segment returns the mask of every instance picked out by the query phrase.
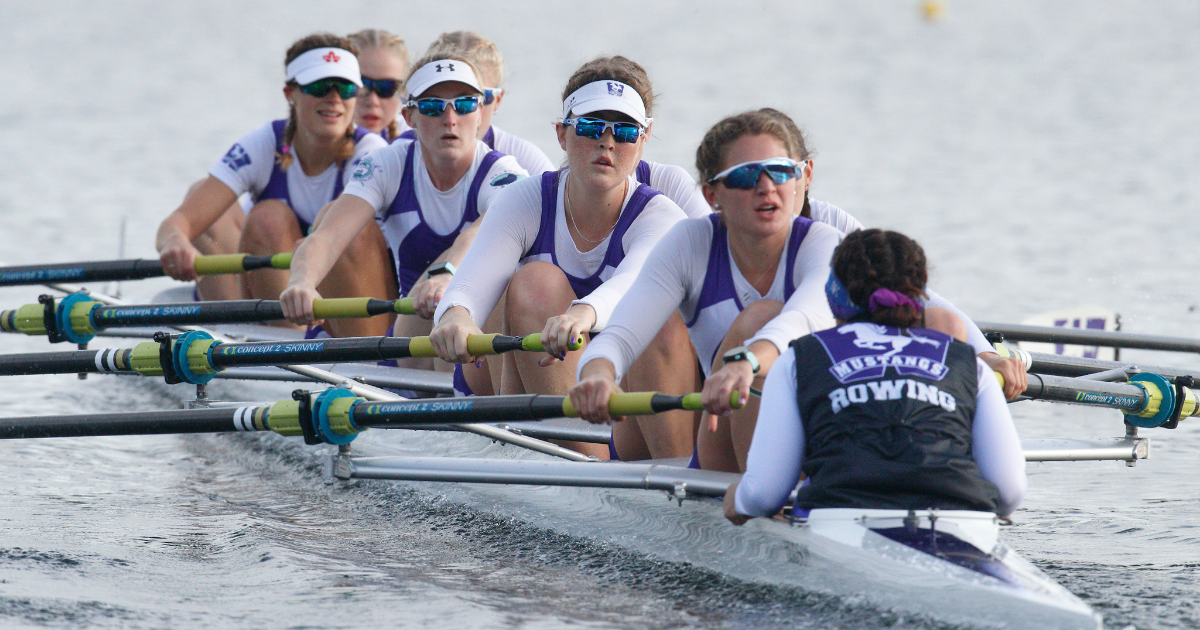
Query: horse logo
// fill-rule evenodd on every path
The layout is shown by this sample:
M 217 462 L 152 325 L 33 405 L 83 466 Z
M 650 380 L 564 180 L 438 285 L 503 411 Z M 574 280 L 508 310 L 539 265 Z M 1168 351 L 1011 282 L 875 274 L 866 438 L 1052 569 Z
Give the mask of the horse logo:
M 832 363 L 829 371 L 842 383 L 883 377 L 889 368 L 902 375 L 916 375 L 940 381 L 949 373 L 945 362 L 951 339 L 942 333 L 925 329 L 918 333 L 866 322 L 856 322 L 813 334 L 824 347 Z
M 885 350 L 887 346 L 891 345 L 891 350 L 879 356 L 886 357 L 898 354 L 914 341 L 920 343 L 937 347 L 941 344 L 937 341 L 912 334 L 908 336 L 902 335 L 888 335 L 886 327 L 876 324 L 860 322 L 843 325 L 837 329 L 839 333 L 853 333 L 857 337 L 852 343 L 859 348 L 873 350 Z

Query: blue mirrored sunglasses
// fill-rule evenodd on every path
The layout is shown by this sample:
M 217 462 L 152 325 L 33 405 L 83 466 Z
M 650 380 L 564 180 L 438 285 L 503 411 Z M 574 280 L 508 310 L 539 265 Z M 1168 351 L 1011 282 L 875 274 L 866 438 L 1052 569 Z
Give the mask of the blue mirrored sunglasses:
M 564 119 L 562 125 L 573 126 L 577 136 L 599 140 L 606 131 L 611 130 L 614 140 L 621 143 L 636 143 L 645 129 L 636 123 L 620 122 L 612 122 L 594 118 L 581 117 L 576 119 L 568 118 Z
M 332 91 L 336 91 L 342 99 L 347 100 L 355 97 L 359 90 L 358 86 L 344 79 L 330 77 L 313 82 L 306 85 L 301 85 L 299 88 L 302 93 L 318 98 L 323 98 Z
M 373 92 L 381 98 L 389 98 L 393 97 L 401 86 L 401 81 L 389 79 L 371 79 L 364 76 L 361 79 L 365 90 Z
M 470 114 L 478 109 L 480 102 L 479 96 L 464 96 L 451 99 L 445 99 L 432 97 L 410 100 L 406 105 L 410 107 L 415 106 L 420 113 L 427 116 L 435 117 L 440 116 L 445 112 L 448 105 L 452 105 L 455 112 L 459 115 Z
M 746 162 L 734 165 L 709 179 L 706 183 L 713 184 L 723 180 L 725 187 L 746 190 L 755 188 L 764 172 L 776 184 L 782 184 L 795 177 L 802 176 L 804 170 L 807 166 L 807 162 L 798 162 L 785 158 L 778 158 L 767 160 Z
M 503 88 L 495 87 L 497 88 L 484 88 L 484 99 L 483 104 L 488 105 L 492 104 L 494 100 L 504 93 Z

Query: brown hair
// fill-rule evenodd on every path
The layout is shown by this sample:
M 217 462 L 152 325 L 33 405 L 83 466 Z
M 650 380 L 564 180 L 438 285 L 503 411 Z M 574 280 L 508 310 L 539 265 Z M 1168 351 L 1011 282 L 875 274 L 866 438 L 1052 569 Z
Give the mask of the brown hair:
M 293 43 L 287 51 L 285 58 L 285 67 L 305 52 L 320 48 L 340 48 L 348 51 L 357 56 L 359 49 L 350 39 L 330 33 L 316 33 L 302 38 Z M 290 148 L 294 139 L 297 125 L 294 105 L 289 107 L 289 115 L 283 140 L 284 152 L 275 154 L 281 169 L 285 171 L 289 168 L 294 156 Z M 352 121 L 347 128 L 342 146 L 335 157 L 337 161 L 344 161 L 355 155 L 355 125 Z M 290 84 L 297 85 L 292 80 Z
M 382 29 L 364 29 L 346 36 L 361 51 L 377 48 L 392 52 L 402 63 L 404 68 L 401 75 L 407 75 L 410 70 L 409 64 L 410 60 L 409 53 L 404 40 L 399 36 Z M 399 134 L 398 124 L 397 120 L 391 120 L 387 128 L 387 138 L 396 138 Z M 402 78 L 397 93 L 403 95 L 404 84 Z
M 481 75 L 488 74 L 490 79 L 494 79 L 493 83 L 484 87 L 492 88 L 499 87 L 503 82 L 504 75 L 503 64 L 503 57 L 495 43 L 472 31 L 464 31 L 460 30 L 441 34 L 427 49 L 425 55 L 441 55 L 445 57 L 462 57 L 475 65 Z
M 609 57 L 599 57 L 587 62 L 575 71 L 568 81 L 562 95 L 564 101 L 574 92 L 585 85 L 597 81 L 607 80 L 618 81 L 634 88 L 644 102 L 647 117 L 652 117 L 654 95 L 651 82 L 645 69 L 640 64 L 620 55 Z
M 762 108 L 727 117 L 716 124 L 706 133 L 696 151 L 696 166 L 701 182 L 707 182 L 726 166 L 726 152 L 730 144 L 742 137 L 754 135 L 772 135 L 783 144 L 791 160 L 804 161 L 811 157 L 803 132 L 789 116 L 774 108 Z M 811 211 L 806 190 L 801 215 L 811 219 Z
M 927 279 L 927 263 L 924 251 L 915 241 L 900 233 L 872 228 L 850 233 L 835 250 L 830 270 L 846 288 L 850 299 L 857 305 L 866 306 L 876 289 L 884 288 L 904 294 L 918 302 L 923 298 Z M 873 323 L 904 328 L 922 326 L 924 319 L 923 309 L 909 304 L 863 312 L 854 321 L 869 321 Z

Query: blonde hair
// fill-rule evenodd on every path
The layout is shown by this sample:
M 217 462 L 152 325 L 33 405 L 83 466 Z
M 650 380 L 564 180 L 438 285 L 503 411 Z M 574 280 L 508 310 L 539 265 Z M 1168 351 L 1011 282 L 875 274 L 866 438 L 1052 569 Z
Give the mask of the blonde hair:
M 350 39 L 330 33 L 316 33 L 299 39 L 290 46 L 285 56 L 285 67 L 305 52 L 320 48 L 341 48 L 357 56 L 360 50 Z M 290 150 L 297 128 L 294 104 L 289 106 L 289 116 L 285 129 L 282 152 L 275 154 L 281 170 L 286 171 L 290 166 L 295 154 Z M 347 160 L 355 154 L 355 135 L 356 125 L 352 122 L 348 126 L 342 144 L 335 157 L 338 162 Z M 292 84 L 297 85 L 295 81 L 291 81 Z
M 640 64 L 620 55 L 609 57 L 599 57 L 587 62 L 575 71 L 568 81 L 562 95 L 564 101 L 575 91 L 592 82 L 604 80 L 618 81 L 634 88 L 642 99 L 644 103 L 647 117 L 652 117 L 654 96 L 652 86 L 646 71 Z
M 503 82 L 504 75 L 503 64 L 503 57 L 495 43 L 472 31 L 455 31 L 441 34 L 428 48 L 425 55 L 442 55 L 446 58 L 461 58 L 475 65 L 479 74 L 488 74 L 490 79 L 494 79 L 494 83 L 484 87 L 499 87 Z
M 406 76 L 411 72 L 409 52 L 403 38 L 388 31 L 380 29 L 364 29 L 348 35 L 348 39 L 356 45 L 362 51 L 375 48 L 386 50 L 394 54 L 401 62 L 403 66 L 402 76 Z M 396 138 L 399 133 L 398 122 L 394 120 L 388 123 L 386 138 Z M 398 88 L 398 94 L 404 95 L 404 83 L 403 78 Z

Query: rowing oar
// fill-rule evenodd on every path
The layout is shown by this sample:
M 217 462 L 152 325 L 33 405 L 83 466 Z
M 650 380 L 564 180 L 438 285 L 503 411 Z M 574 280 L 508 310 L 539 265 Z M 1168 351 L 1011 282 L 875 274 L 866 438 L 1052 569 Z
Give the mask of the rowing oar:
M 0 286 L 26 285 L 68 281 L 79 282 L 96 282 L 120 280 L 137 280 L 166 275 L 160 260 L 142 259 L 101 261 L 22 266 L 0 267 Z M 281 253 L 270 256 L 256 256 L 240 254 L 198 256 L 193 260 L 197 275 L 231 274 L 267 268 L 280 269 L 289 269 L 292 253 Z
M 136 373 L 146 376 L 163 376 L 168 383 L 186 382 L 192 384 L 206 384 L 218 372 L 230 367 L 388 360 L 413 357 L 436 357 L 429 337 L 382 337 L 336 338 L 295 341 L 247 342 L 224 342 L 203 331 L 191 331 L 177 337 L 164 333 L 156 333 L 156 341 L 139 343 L 135 347 L 61 352 L 0 355 L 0 375 L 87 373 Z M 521 337 L 492 334 L 468 335 L 467 346 L 472 356 L 485 356 L 520 350 L 539 352 L 544 351 L 539 332 Z M 573 351 L 582 346 L 581 338 L 570 346 Z
M 172 304 L 107 306 L 84 293 L 73 293 L 56 302 L 52 296 L 42 295 L 38 304 L 29 304 L 16 309 L 0 312 L 0 331 L 23 333 L 27 335 L 46 335 L 51 342 L 67 341 L 78 344 L 87 343 L 99 332 L 108 328 L 165 325 L 196 325 L 265 322 L 285 319 L 280 301 L 273 300 L 239 300 Z M 370 317 L 389 313 L 414 314 L 411 297 L 392 301 L 369 298 L 316 299 L 313 306 L 316 319 Z
M 1191 377 L 1183 376 L 1170 380 L 1158 374 L 1146 372 L 1132 376 L 1127 383 L 1121 383 L 1039 374 L 1028 374 L 1028 386 L 1023 394 L 1026 398 L 1113 408 L 1124 412 L 1126 422 L 1139 427 L 1150 428 L 1155 427 L 1176 428 L 1180 419 L 1200 415 L 1200 394 L 1194 389 Z M 1003 377 L 997 371 L 996 376 L 1003 388 Z
M 472 424 L 459 425 L 459 429 L 477 434 L 494 440 L 550 455 L 574 461 L 589 461 L 590 457 L 555 444 L 489 425 L 476 423 Z M 390 391 L 362 383 L 358 383 L 348 380 L 343 376 L 310 365 L 279 365 L 280 368 L 312 379 L 349 388 L 354 393 L 370 400 L 381 401 L 403 400 L 400 396 Z M 92 298 L 99 302 L 112 306 L 127 306 L 117 298 L 93 292 Z M 47 284 L 51 288 L 68 294 L 83 292 L 82 287 L 60 284 Z M 191 326 L 171 326 L 185 333 L 198 328 Z
M 485 422 L 502 422 L 578 416 L 568 397 L 541 395 L 486 396 L 465 398 L 386 401 L 369 401 L 344 388 L 332 388 L 315 395 L 302 389 L 294 392 L 293 399 L 251 406 L 141 412 L 10 418 L 0 418 L 0 439 L 228 432 L 239 431 L 272 431 L 285 436 L 303 436 L 308 444 L 347 444 L 367 428 L 400 428 L 416 424 L 452 425 Z M 702 408 L 700 393 L 676 396 L 650 392 L 613 394 L 608 408 L 613 415 L 646 415 L 679 409 L 698 410 Z M 738 403 L 735 391 L 730 404 Z
M 1002 357 L 1021 359 L 1028 372 L 1058 376 L 1079 377 L 1094 380 L 1127 381 L 1130 376 L 1142 372 L 1150 372 L 1162 375 L 1170 379 L 1183 376 L 1191 376 L 1196 382 L 1200 382 L 1200 371 L 1186 368 L 1147 365 L 1128 362 L 1110 361 L 1084 357 L 1076 357 L 1045 353 L 1029 352 L 998 343 L 993 345 Z
M 1135 349 L 1141 349 L 1200 353 L 1200 340 L 1166 336 L 1137 334 L 1099 330 L 976 322 L 983 332 L 996 332 L 1001 334 L 1005 340 Z

